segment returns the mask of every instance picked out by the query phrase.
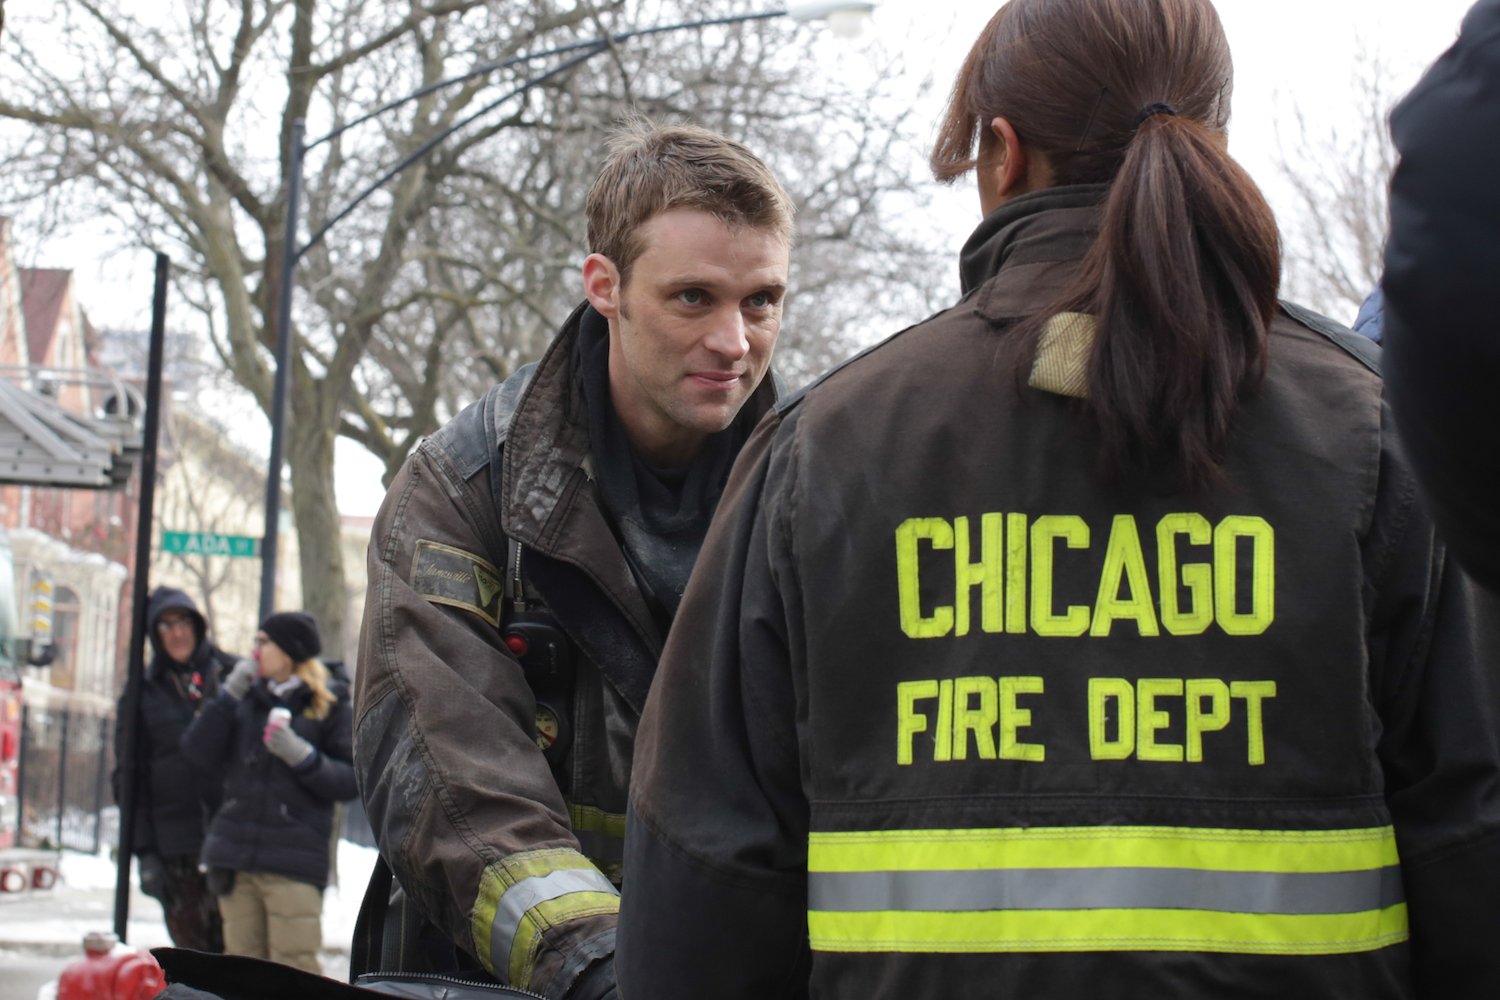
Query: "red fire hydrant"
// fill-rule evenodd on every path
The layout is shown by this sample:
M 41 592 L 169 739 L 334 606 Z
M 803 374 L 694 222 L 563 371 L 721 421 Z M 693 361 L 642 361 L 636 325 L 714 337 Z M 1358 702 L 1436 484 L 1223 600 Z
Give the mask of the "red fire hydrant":
M 84 937 L 85 956 L 70 963 L 62 972 L 57 983 L 56 1000 L 149 1000 L 166 988 L 164 973 L 153 957 L 146 951 L 115 950 L 118 940 L 112 932 L 93 932 Z

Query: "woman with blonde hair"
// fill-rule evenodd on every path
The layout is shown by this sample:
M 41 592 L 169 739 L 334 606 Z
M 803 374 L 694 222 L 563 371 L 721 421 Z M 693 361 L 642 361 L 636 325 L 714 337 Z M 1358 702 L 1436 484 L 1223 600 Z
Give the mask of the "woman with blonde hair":
M 304 612 L 280 612 L 265 619 L 255 637 L 254 661 L 241 660 L 223 683 L 220 695 L 206 706 L 181 742 L 185 754 L 202 768 L 225 770 L 223 805 L 210 824 L 201 859 L 219 899 L 227 953 L 268 959 L 318 974 L 322 896 L 330 868 L 330 837 L 335 805 L 358 794 L 352 768 L 351 706 L 346 687 L 333 679 L 317 657 L 321 644 L 316 621 Z

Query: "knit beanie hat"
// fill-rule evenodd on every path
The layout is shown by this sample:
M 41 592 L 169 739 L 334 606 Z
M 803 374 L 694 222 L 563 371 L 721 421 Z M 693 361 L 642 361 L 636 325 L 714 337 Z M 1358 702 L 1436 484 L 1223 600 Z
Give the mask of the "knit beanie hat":
M 321 650 L 321 642 L 316 619 L 304 612 L 280 612 L 271 615 L 261 623 L 260 629 L 297 664 L 316 657 Z

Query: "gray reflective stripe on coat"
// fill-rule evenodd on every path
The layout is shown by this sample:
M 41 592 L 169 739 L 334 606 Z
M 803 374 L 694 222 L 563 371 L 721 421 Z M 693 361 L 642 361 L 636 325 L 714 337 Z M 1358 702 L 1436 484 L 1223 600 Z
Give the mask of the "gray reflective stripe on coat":
M 618 895 L 619 891 L 602 873 L 591 868 L 557 870 L 544 875 L 525 878 L 508 888 L 500 898 L 490 933 L 491 956 L 497 968 L 501 968 L 510 955 L 523 918 L 533 908 L 541 903 L 577 892 L 600 892 Z
M 1154 868 L 1017 869 L 977 871 L 809 872 L 808 909 L 828 912 L 1127 909 L 1185 909 L 1257 914 L 1311 915 L 1366 912 L 1398 904 L 1405 899 L 1399 866 L 1357 871 L 1313 873 L 1236 872 Z

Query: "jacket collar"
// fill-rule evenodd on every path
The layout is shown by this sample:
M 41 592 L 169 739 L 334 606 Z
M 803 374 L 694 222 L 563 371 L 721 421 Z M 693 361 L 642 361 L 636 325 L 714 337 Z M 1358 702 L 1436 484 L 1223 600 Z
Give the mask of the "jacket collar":
M 965 299 L 971 300 L 981 315 L 992 320 L 1012 319 L 1030 315 L 1047 305 L 1047 299 L 1059 293 L 1097 235 L 1102 202 L 1107 191 L 1107 185 L 1076 185 L 1039 190 L 1009 200 L 980 222 L 960 253 L 960 278 Z

